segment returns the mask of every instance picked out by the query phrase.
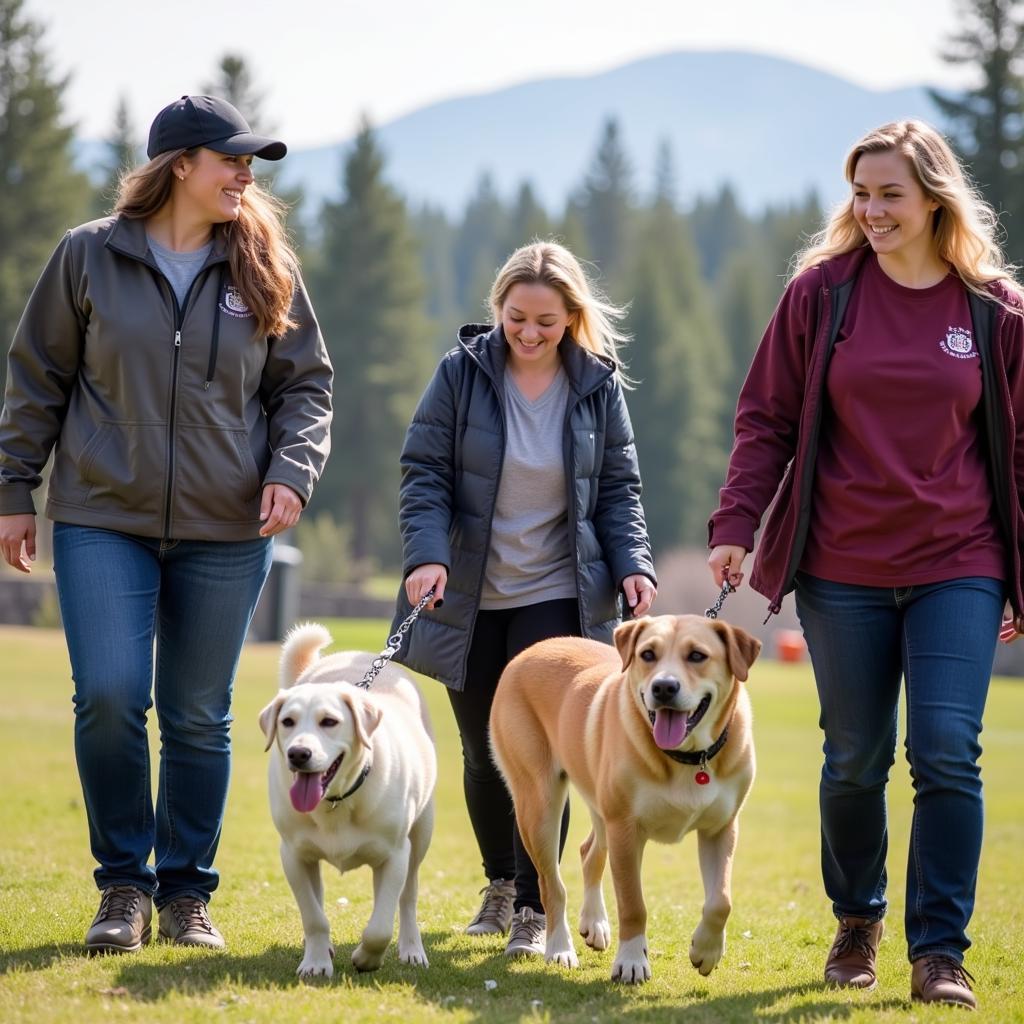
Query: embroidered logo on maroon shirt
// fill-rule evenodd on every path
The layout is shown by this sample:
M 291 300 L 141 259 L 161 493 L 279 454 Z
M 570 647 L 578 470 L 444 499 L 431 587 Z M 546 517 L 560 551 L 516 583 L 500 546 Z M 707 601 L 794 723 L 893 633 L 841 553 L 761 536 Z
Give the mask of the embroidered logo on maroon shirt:
M 962 327 L 950 326 L 947 331 L 947 335 L 939 344 L 942 351 L 953 358 L 964 359 L 977 358 L 977 352 L 974 348 L 971 334 L 969 330 Z

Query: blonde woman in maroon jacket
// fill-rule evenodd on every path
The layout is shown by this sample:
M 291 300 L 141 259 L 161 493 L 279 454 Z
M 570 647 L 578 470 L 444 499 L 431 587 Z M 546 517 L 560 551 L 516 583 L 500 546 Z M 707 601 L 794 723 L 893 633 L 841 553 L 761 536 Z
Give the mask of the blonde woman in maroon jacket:
M 812 658 L 825 738 L 820 793 L 823 879 L 839 925 L 824 971 L 829 984 L 873 989 L 886 905 L 886 782 L 894 760 L 901 679 L 907 690 L 907 754 L 915 790 L 904 920 L 914 1000 L 977 1005 L 963 961 L 981 848 L 983 808 L 978 759 L 982 718 L 1004 603 L 1009 600 L 1016 625 L 1022 625 L 1021 556 L 1024 522 L 1019 495 L 1024 484 L 1024 340 L 1021 294 L 994 240 L 995 217 L 971 186 L 944 138 L 922 122 L 885 124 L 856 143 L 845 161 L 850 195 L 805 252 L 764 335 L 739 398 L 732 455 L 718 510 L 710 521 L 710 568 L 715 581 L 738 585 L 762 515 L 778 495 L 759 540 L 750 582 L 776 610 L 791 589 Z

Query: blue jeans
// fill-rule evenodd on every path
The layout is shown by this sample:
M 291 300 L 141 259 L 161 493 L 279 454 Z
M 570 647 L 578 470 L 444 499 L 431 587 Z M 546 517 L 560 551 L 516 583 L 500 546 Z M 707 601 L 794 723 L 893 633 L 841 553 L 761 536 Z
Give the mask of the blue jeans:
M 92 854 L 99 863 L 95 875 L 98 886 L 133 885 L 153 895 L 159 908 L 178 896 L 191 895 L 207 902 L 219 879 L 212 865 L 220 836 L 230 770 L 229 724 L 232 685 L 246 631 L 270 567 L 272 549 L 270 539 L 235 542 L 165 541 L 58 522 L 54 528 L 54 563 L 59 599 L 75 684 L 75 750 L 88 819 Z M 158 796 L 154 815 L 146 722 L 154 691 L 161 741 Z M 147 864 L 154 851 L 155 867 Z
M 897 588 L 840 584 L 798 573 L 795 603 L 808 645 L 820 701 L 825 757 L 820 786 L 822 866 L 825 889 L 837 916 L 851 915 L 876 920 L 885 914 L 887 831 L 885 787 L 895 754 L 900 681 L 905 679 L 907 707 L 906 754 L 912 776 L 914 803 L 908 863 L 905 926 L 910 960 L 940 952 L 961 961 L 970 943 L 965 931 L 973 911 L 983 826 L 979 738 L 1004 600 L 1003 582 L 979 576 Z

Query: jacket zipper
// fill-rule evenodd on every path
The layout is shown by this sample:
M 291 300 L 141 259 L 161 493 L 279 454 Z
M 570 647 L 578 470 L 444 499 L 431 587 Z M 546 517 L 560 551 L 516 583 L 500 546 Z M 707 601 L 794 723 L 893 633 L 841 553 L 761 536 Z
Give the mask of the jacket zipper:
M 179 305 L 175 292 L 169 281 L 161 271 L 157 270 L 158 275 L 167 285 L 173 306 L 175 334 L 174 332 L 170 405 L 168 415 L 167 448 L 168 455 L 165 491 L 165 501 L 163 535 L 164 541 L 170 541 L 175 462 L 175 447 L 174 443 L 182 330 L 185 312 L 195 285 L 201 276 L 205 276 L 205 271 L 201 270 L 189 285 L 183 303 Z
M 568 538 L 572 555 L 574 580 L 577 596 L 578 614 L 582 636 L 588 636 L 584 619 L 584 605 L 580 583 L 581 568 L 579 539 L 577 535 L 577 522 L 572 454 L 572 434 L 571 423 L 573 412 L 585 396 L 577 396 L 573 403 L 568 403 L 563 428 L 563 456 L 566 485 L 568 520 Z
M 486 538 L 483 550 L 483 561 L 477 583 L 473 615 L 468 634 L 469 638 L 473 636 L 480 605 L 493 526 L 494 510 L 503 467 L 507 437 L 507 425 L 503 397 L 490 374 L 478 363 L 479 368 L 487 378 L 494 390 L 499 409 L 502 432 L 498 469 L 495 479 L 494 501 L 488 521 Z M 461 675 L 464 687 L 471 644 L 467 642 L 463 662 Z

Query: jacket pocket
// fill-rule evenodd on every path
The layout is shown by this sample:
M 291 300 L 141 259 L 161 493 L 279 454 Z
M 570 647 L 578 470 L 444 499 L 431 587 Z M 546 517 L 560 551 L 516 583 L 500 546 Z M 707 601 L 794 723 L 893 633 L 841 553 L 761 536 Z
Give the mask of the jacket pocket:
M 245 430 L 187 424 L 179 424 L 175 444 L 174 492 L 172 506 L 172 515 L 175 522 L 204 522 L 209 523 L 250 522 L 258 520 L 261 477 Z
M 66 498 L 76 504 L 83 504 L 99 512 L 132 517 L 158 515 L 162 504 L 167 448 L 166 425 L 158 422 L 120 421 L 103 421 L 76 458 L 70 452 L 59 467 L 55 462 L 55 475 L 60 479 L 54 496 L 58 501 Z

